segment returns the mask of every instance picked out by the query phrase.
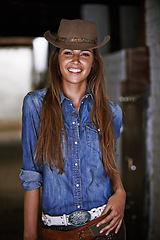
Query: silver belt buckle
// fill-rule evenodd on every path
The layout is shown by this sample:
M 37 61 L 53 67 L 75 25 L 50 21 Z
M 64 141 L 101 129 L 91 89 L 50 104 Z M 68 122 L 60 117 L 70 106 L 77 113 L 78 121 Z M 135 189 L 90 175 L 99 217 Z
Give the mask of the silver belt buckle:
M 76 227 L 78 227 L 84 225 L 89 221 L 90 221 L 91 216 L 90 213 L 84 210 L 78 210 L 73 212 L 69 215 L 68 222 L 69 220 L 70 224 Z

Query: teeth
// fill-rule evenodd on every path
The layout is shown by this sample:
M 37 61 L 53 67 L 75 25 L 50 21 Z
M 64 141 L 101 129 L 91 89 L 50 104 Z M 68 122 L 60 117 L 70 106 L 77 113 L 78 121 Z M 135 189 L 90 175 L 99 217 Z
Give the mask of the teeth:
M 82 71 L 81 69 L 70 68 L 67 70 L 74 73 L 78 73 Z

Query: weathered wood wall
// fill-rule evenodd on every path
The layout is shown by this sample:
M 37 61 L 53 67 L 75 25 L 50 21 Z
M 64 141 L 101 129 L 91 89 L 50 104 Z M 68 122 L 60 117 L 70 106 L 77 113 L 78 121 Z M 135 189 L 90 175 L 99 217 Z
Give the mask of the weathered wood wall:
M 160 0 L 147 0 L 145 5 L 146 9 L 146 42 L 149 48 L 150 62 L 150 74 L 151 84 L 149 104 L 148 115 L 147 140 L 147 159 L 148 173 L 150 193 L 149 194 L 150 203 L 149 208 L 150 221 L 149 228 L 148 240 L 156 240 L 160 239 L 160 178 Z

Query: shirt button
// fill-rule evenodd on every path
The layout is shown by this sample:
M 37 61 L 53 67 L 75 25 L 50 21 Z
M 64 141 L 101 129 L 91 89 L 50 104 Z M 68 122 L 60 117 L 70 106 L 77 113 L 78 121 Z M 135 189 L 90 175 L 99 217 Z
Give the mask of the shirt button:
M 77 144 L 77 142 L 74 143 Z
M 75 166 L 79 165 L 77 164 L 79 163 L 75 163 Z
M 75 124 L 74 120 L 72 123 L 73 124 Z
M 76 187 L 79 187 L 79 184 L 76 184 Z
M 77 208 L 80 208 L 80 205 L 78 205 Z

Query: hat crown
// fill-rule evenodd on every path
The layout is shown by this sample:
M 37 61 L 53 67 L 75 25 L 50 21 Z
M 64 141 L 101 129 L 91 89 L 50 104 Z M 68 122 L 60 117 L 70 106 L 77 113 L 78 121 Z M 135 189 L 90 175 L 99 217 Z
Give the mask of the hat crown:
M 57 35 L 60 39 L 60 37 L 65 38 L 82 38 L 91 40 L 97 42 L 98 35 L 97 30 L 97 25 L 95 22 L 78 19 L 74 20 L 70 20 L 62 19 L 60 23 L 60 24 Z
M 95 49 L 100 47 L 107 43 L 109 41 L 110 37 L 109 35 L 105 36 L 103 42 L 99 43 L 97 42 L 98 38 L 97 25 L 95 22 L 78 19 L 72 20 L 62 19 L 57 33 L 57 37 L 53 36 L 49 30 L 44 33 L 44 37 L 53 45 L 58 48 L 69 49 L 74 50 L 78 50 Z

